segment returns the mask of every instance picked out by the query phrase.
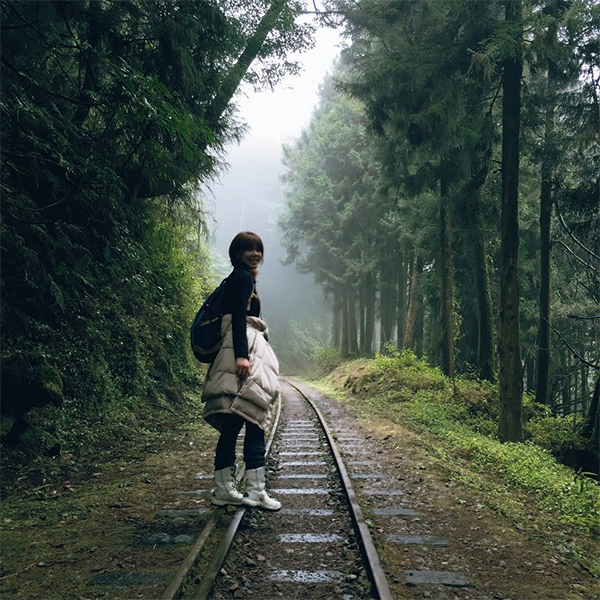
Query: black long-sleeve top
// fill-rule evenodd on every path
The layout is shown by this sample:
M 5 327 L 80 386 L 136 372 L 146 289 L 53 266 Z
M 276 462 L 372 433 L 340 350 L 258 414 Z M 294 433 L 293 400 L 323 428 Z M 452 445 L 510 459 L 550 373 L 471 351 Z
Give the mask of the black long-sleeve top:
M 228 277 L 225 287 L 223 299 L 223 314 L 232 314 L 232 329 L 235 358 L 249 358 L 246 330 L 246 316 L 260 317 L 260 299 L 256 293 L 254 277 L 248 270 L 236 267 Z M 248 302 L 251 297 L 250 304 L 248 311 Z

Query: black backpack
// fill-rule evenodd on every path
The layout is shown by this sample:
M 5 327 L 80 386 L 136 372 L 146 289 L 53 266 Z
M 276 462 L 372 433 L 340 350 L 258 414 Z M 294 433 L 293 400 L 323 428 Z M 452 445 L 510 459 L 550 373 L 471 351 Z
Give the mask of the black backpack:
M 203 363 L 212 363 L 216 357 L 222 344 L 221 328 L 223 313 L 222 307 L 226 278 L 221 283 L 206 299 L 197 313 L 190 330 L 191 347 L 196 358 Z

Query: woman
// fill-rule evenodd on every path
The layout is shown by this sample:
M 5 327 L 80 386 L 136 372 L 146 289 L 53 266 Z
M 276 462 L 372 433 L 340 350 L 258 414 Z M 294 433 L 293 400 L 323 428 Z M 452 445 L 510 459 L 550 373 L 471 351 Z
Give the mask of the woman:
M 234 269 L 227 279 L 223 297 L 222 346 L 209 370 L 202 397 L 206 403 L 203 418 L 221 433 L 216 449 L 214 478 L 215 488 L 211 502 L 217 506 L 245 504 L 278 511 L 282 506 L 279 502 L 269 497 L 265 489 L 265 432 L 270 424 L 272 407 L 279 394 L 277 358 L 267 341 L 267 326 L 260 318 L 260 301 L 256 292 L 255 281 L 258 266 L 263 261 L 264 249 L 260 236 L 251 232 L 240 232 L 232 241 L 229 248 L 229 256 Z M 244 444 L 244 460 L 246 464 L 244 496 L 235 489 L 235 452 L 237 436 L 244 424 L 246 428 Z

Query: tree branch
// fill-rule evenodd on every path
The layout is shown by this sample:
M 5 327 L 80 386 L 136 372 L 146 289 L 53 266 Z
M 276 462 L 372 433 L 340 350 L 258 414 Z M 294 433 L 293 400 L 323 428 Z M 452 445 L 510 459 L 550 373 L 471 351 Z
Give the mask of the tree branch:
M 555 327 L 550 324 L 550 327 L 563 343 L 567 347 L 574 357 L 584 364 L 596 370 L 600 370 L 600 364 L 593 364 L 586 360 L 578 354 L 562 336 L 556 329 Z
M 600 274 L 600 271 L 590 264 L 574 253 L 574 251 L 561 240 L 555 240 L 552 242 L 560 245 L 572 256 L 578 261 L 588 268 L 596 273 Z M 590 251 L 589 251 L 592 256 L 596 256 Z
M 249 39 L 244 50 L 235 64 L 227 74 L 221 86 L 219 93 L 206 112 L 208 122 L 218 121 L 224 112 L 252 63 L 260 51 L 268 35 L 274 27 L 286 4 L 284 0 L 273 0 L 271 5 L 259 23 L 254 33 Z
M 583 243 L 579 241 L 566 224 L 557 204 L 556 208 L 559 219 L 564 228 L 576 244 L 585 251 L 593 257 L 600 261 L 600 256 L 596 255 L 593 251 L 586 247 Z
M 76 105 L 83 105 L 87 107 L 97 106 L 97 104 L 89 101 L 84 101 L 65 96 L 61 94 L 52 91 L 42 86 L 33 80 L 27 75 L 6 61 L 6 60 L 3 56 L 1 59 L 3 65 L 33 86 L 44 92 L 51 96 L 56 97 Z

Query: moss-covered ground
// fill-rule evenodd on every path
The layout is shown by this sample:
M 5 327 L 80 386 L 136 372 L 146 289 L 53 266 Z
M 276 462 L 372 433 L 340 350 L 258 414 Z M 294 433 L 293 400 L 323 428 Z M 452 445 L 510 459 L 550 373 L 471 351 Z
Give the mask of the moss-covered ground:
M 4 599 L 33 599 L 159 597 L 165 586 L 164 580 L 154 586 L 106 587 L 89 585 L 93 578 L 104 573 L 123 572 L 143 573 L 157 571 L 173 574 L 189 550 L 188 545 L 142 545 L 144 536 L 166 529 L 178 533 L 192 534 L 203 526 L 186 523 L 179 526 L 171 520 L 162 523 L 157 518 L 157 511 L 167 508 L 195 509 L 208 506 L 207 498 L 178 494 L 179 490 L 192 490 L 202 486 L 195 478 L 199 472 L 211 473 L 216 432 L 201 420 L 202 406 L 198 397 L 191 397 L 175 407 L 149 406 L 134 417 L 145 426 L 136 426 L 134 435 L 114 440 L 113 448 L 99 448 L 80 457 L 66 456 L 36 461 L 28 467 L 21 467 L 19 477 L 11 476 L 4 491 L 0 519 L 2 527 L 2 569 L 0 573 L 0 596 Z

